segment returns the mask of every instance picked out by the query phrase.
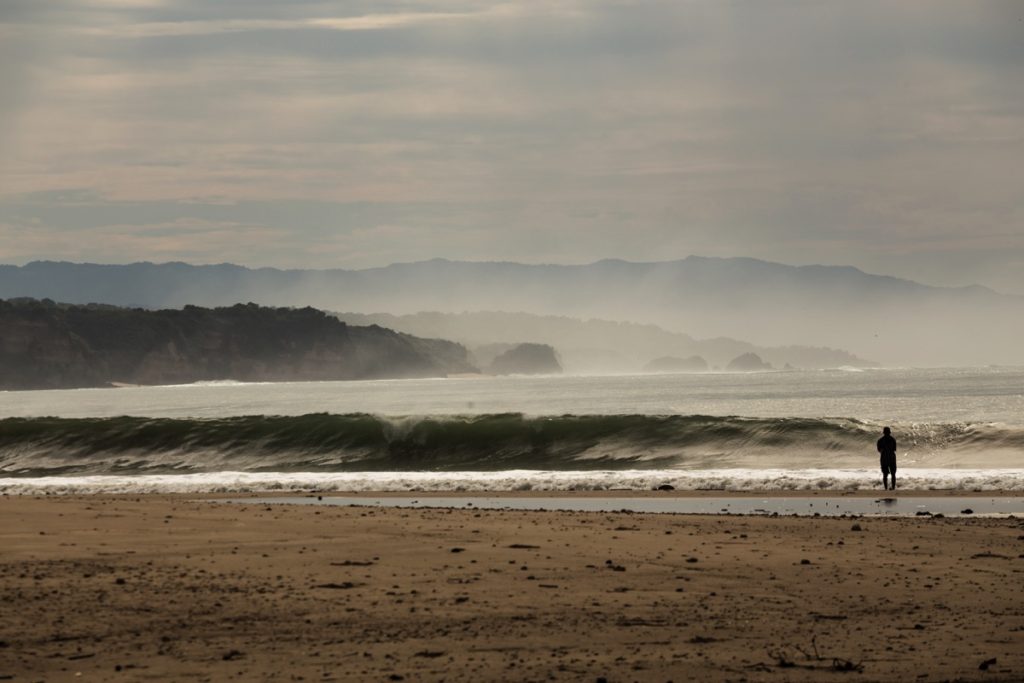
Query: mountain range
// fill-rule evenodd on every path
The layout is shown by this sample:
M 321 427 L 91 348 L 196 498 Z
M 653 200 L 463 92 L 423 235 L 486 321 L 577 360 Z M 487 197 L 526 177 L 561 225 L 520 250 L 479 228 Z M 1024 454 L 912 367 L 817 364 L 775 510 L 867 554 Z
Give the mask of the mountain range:
M 1020 340 L 1024 334 L 1024 298 L 1004 295 L 979 286 L 956 288 L 934 287 L 895 277 L 869 274 L 848 266 L 792 266 L 746 258 L 692 257 L 676 261 L 644 263 L 607 260 L 585 265 L 536 265 L 502 262 L 464 262 L 439 259 L 360 270 L 304 270 L 252 269 L 229 264 L 198 266 L 181 263 L 113 265 L 35 262 L 22 266 L 0 266 L 0 298 L 27 296 L 74 303 L 97 302 L 144 307 L 220 306 L 249 301 L 272 306 L 311 306 L 328 310 L 402 315 L 422 312 L 502 311 L 645 323 L 703 338 L 728 337 L 763 346 L 805 345 L 845 349 L 858 356 L 891 365 L 975 365 L 1024 363 Z

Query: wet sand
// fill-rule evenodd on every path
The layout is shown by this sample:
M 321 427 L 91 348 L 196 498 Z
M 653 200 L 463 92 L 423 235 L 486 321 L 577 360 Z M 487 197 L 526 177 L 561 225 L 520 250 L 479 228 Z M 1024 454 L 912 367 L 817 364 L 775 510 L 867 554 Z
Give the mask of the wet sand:
M 710 496 L 704 495 L 649 494 L 624 496 L 609 492 L 601 496 L 551 493 L 525 496 L 513 495 L 445 494 L 420 492 L 412 494 L 359 495 L 319 494 L 257 496 L 215 499 L 221 502 L 236 502 L 331 506 L 346 505 L 423 508 L 428 507 L 548 511 L 663 513 L 686 514 L 844 516 L 856 515 L 873 516 L 1015 516 L 1024 518 L 1024 496 L 936 495 L 898 495 L 890 492 L 881 497 L 874 495 L 761 496 L 756 494 Z
M 621 681 L 1024 680 L 1024 520 L 963 518 L 833 518 L 378 508 L 216 503 L 187 497 L 0 497 L 0 680 L 188 681 L 595 680 Z

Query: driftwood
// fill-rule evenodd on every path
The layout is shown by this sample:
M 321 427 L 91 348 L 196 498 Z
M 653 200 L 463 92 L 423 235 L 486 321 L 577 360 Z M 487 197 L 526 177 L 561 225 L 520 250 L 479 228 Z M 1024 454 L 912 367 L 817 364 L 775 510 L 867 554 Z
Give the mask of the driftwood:
M 767 649 L 767 653 L 774 666 L 780 668 L 795 668 L 815 670 L 829 670 L 837 672 L 862 672 L 864 668 L 862 663 L 841 657 L 829 656 L 821 656 L 816 643 L 816 636 L 812 636 L 809 650 L 799 646 L 792 646 L 792 649 L 799 653 L 802 658 L 801 662 L 784 647 Z

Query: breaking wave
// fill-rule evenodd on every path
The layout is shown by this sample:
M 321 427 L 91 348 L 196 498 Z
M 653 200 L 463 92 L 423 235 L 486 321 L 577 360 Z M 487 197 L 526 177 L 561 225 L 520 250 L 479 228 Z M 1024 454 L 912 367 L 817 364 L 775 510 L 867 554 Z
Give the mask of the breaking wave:
M 875 469 L 874 441 L 882 426 L 854 419 L 757 418 L 668 415 L 572 415 L 533 418 L 516 413 L 464 416 L 384 417 L 366 414 L 318 414 L 296 416 L 250 416 L 196 419 L 125 417 L 103 418 L 9 418 L 0 420 L 0 477 L 18 479 L 63 476 L 119 475 L 123 476 L 218 473 L 492 472 L 534 471 L 586 473 L 742 469 Z M 900 467 L 965 468 L 1020 467 L 1024 450 L 1024 430 L 996 425 L 945 423 L 893 425 L 900 442 Z
M 713 470 L 530 471 L 524 470 L 489 472 L 408 472 L 288 473 L 216 472 L 197 474 L 98 475 L 0 478 L 0 493 L 35 495 L 181 493 L 192 494 L 215 493 L 292 492 L 398 492 L 597 491 L 650 490 L 668 485 L 677 490 L 768 491 L 836 491 L 879 490 L 880 480 L 874 470 L 780 469 L 722 469 Z M 1024 492 L 1024 469 L 967 470 L 915 468 L 902 472 L 901 487 L 905 490 L 931 490 Z

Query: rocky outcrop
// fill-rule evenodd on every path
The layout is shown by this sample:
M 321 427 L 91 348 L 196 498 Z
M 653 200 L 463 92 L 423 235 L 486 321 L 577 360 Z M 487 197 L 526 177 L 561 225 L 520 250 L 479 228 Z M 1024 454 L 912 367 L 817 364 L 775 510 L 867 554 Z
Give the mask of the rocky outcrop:
M 531 343 L 523 343 L 517 345 L 497 356 L 489 366 L 488 373 L 496 375 L 523 374 L 559 374 L 563 371 L 554 348 L 548 345 Z
M 316 309 L 267 308 L 250 304 L 212 309 L 188 306 L 180 310 L 151 311 L 100 305 L 78 306 L 61 305 L 47 300 L 0 301 L 0 389 L 25 389 L 91 387 L 115 384 L 171 384 L 223 379 L 246 381 L 287 381 L 422 377 L 475 372 L 465 347 L 448 341 L 422 339 L 376 326 L 352 327 Z
M 770 370 L 774 367 L 769 363 L 763 361 L 761 357 L 753 353 L 745 353 L 731 360 L 726 368 L 729 371 L 746 372 L 755 371 Z
M 708 363 L 702 356 L 691 356 L 687 358 L 682 358 L 670 356 L 664 356 L 652 360 L 644 366 L 643 372 L 652 373 L 680 373 L 703 372 L 708 370 Z

